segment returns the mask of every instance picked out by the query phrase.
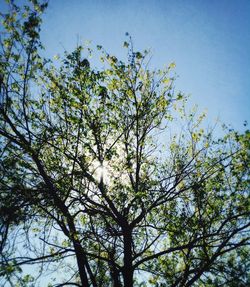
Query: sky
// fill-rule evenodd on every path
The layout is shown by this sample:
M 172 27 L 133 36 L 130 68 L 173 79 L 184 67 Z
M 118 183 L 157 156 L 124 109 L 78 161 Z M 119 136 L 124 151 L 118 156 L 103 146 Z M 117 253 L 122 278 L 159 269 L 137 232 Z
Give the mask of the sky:
M 208 109 L 208 122 L 213 123 L 218 116 L 221 121 L 231 125 L 237 129 L 242 130 L 244 120 L 250 121 L 250 36 L 249 30 L 250 24 L 250 0 L 115 0 L 50 0 L 48 8 L 43 18 L 41 38 L 46 49 L 46 55 L 52 57 L 57 54 L 62 54 L 64 50 L 72 51 L 79 41 L 91 40 L 93 45 L 101 44 L 110 53 L 121 58 L 125 58 L 125 51 L 122 45 L 126 38 L 124 33 L 128 32 L 132 37 L 136 51 L 150 48 L 152 52 L 151 68 L 160 68 L 172 62 L 176 63 L 176 73 L 178 77 L 175 83 L 175 90 L 191 95 L 190 102 L 199 106 L 200 110 Z M 18 4 L 26 1 L 18 0 Z M 1 4 L 5 0 L 0 0 L 0 10 Z
M 44 22 L 41 35 L 43 42 L 46 47 L 48 55 L 52 56 L 58 53 L 62 53 L 64 49 L 71 50 L 75 47 L 78 41 L 91 40 L 93 45 L 100 44 L 110 53 L 123 58 L 125 52 L 121 45 L 126 40 L 125 33 L 129 32 L 133 39 L 135 49 L 142 50 L 150 48 L 153 56 L 151 62 L 152 68 L 160 68 L 174 61 L 176 65 L 176 72 L 178 76 L 175 86 L 176 91 L 180 91 L 191 96 L 190 100 L 192 104 L 198 104 L 200 110 L 207 109 L 209 122 L 213 122 L 217 118 L 237 129 L 242 129 L 244 121 L 250 119 L 250 35 L 249 31 L 250 23 L 250 0 L 244 0 L 156 0 L 152 1 L 148 0 L 115 0 L 50 0 L 48 9 L 44 17 Z

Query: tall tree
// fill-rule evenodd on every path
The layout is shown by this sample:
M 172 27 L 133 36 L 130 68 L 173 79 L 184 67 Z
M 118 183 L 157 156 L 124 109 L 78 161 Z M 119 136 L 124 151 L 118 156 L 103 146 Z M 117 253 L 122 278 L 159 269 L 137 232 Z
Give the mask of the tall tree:
M 49 270 L 66 270 L 65 276 L 54 275 L 57 281 L 53 286 L 166 286 L 245 286 L 250 283 L 246 273 L 249 238 L 249 131 L 243 134 L 230 130 L 221 139 L 214 139 L 211 130 L 206 131 L 201 127 L 204 115 L 196 116 L 196 111 L 186 112 L 185 104 L 187 97 L 174 93 L 173 63 L 163 70 L 153 71 L 149 70 L 148 52 L 135 52 L 131 40 L 123 44 L 128 52 L 128 60 L 122 61 L 107 53 L 101 46 L 97 46 L 103 68 L 93 68 L 88 58 L 93 51 L 88 47 L 79 46 L 71 53 L 66 53 L 56 66 L 39 55 L 42 46 L 39 39 L 40 15 L 47 6 L 34 0 L 21 9 L 10 2 L 10 11 L 2 16 L 5 30 L 1 40 L 1 55 L 0 158 L 1 174 L 0 180 L 1 246 L 1 282 L 14 286 L 17 277 L 22 286 L 38 284 L 31 275 L 22 276 L 21 269 L 26 265 L 39 266 L 37 273 L 43 276 Z

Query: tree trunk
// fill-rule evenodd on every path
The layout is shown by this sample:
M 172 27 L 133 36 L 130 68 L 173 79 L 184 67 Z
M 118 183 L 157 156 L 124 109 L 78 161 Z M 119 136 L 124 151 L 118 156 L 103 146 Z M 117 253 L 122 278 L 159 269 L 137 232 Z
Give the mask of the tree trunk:
M 115 252 L 114 250 L 110 250 L 109 252 L 110 258 L 109 257 L 110 261 L 109 264 L 111 279 L 112 277 L 112 286 L 115 287 L 121 287 L 120 279 L 119 276 L 119 272 L 115 264 L 115 257 L 114 259 Z
M 124 287 L 133 287 L 133 271 L 134 273 L 132 262 L 132 234 L 130 229 L 129 228 L 125 228 L 123 232 L 124 232 L 124 262 L 123 273 Z
M 115 269 L 112 273 L 112 275 L 111 275 L 113 279 L 113 287 L 121 287 L 120 281 L 119 278 L 119 274 L 117 270 Z
M 81 248 L 77 242 L 74 242 L 74 246 L 77 262 L 78 269 L 81 282 L 82 286 L 83 287 L 88 287 L 90 286 L 88 281 L 87 274 L 85 267 L 85 263 L 84 256 L 83 256 Z

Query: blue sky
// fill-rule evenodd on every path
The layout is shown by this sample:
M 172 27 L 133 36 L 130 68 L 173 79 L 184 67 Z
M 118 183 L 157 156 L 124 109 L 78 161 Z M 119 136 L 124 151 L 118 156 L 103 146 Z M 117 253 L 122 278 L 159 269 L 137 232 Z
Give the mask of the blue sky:
M 208 112 L 209 122 L 213 122 L 218 115 L 223 122 L 230 123 L 237 129 L 242 129 L 244 120 L 250 119 L 250 35 L 249 31 L 250 23 L 250 0 L 244 0 L 153 0 L 122 0 L 50 0 L 49 6 L 45 16 L 42 32 L 42 39 L 47 50 L 47 55 L 52 56 L 58 53 L 62 53 L 64 49 L 72 50 L 75 46 L 79 37 L 82 41 L 91 40 L 94 45 L 99 44 L 104 46 L 107 51 L 120 57 L 126 56 L 122 44 L 125 39 L 125 32 L 130 32 L 136 49 L 150 48 L 153 54 L 152 67 L 160 68 L 171 62 L 176 62 L 176 72 L 178 76 L 176 83 L 176 91 L 181 91 L 191 95 L 191 102 L 198 104 L 201 110 L 207 108 Z
M 165 64 L 176 61 L 176 72 L 179 76 L 176 82 L 176 90 L 191 95 L 191 101 L 198 104 L 201 109 L 207 108 L 209 119 L 212 123 L 218 115 L 225 123 L 230 123 L 236 128 L 241 129 L 243 121 L 250 117 L 250 35 L 249 31 L 250 23 L 250 0 L 188 0 L 142 1 L 136 0 L 132 1 L 96 0 L 52 0 L 44 18 L 42 38 L 49 54 L 52 55 L 63 51 L 63 47 L 68 50 L 73 49 L 77 41 L 78 36 L 83 40 L 90 40 L 95 44 L 102 44 L 108 52 L 124 57 L 122 44 L 125 39 L 125 32 L 129 32 L 133 38 L 136 49 L 151 48 L 153 54 L 152 67 L 160 68 Z

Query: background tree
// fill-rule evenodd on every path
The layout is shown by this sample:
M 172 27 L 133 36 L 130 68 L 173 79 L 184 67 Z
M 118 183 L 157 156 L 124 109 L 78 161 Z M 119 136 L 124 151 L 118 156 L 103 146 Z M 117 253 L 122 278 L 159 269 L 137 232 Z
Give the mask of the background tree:
M 248 195 L 249 173 L 249 130 L 244 135 L 230 130 L 220 139 L 213 139 L 211 130 L 202 129 L 203 114 L 198 116 L 196 111 L 187 112 L 185 107 L 186 97 L 174 93 L 173 63 L 163 70 L 153 71 L 149 70 L 148 52 L 135 52 L 131 39 L 123 44 L 128 52 L 127 61 L 122 61 L 107 53 L 101 46 L 97 46 L 103 68 L 92 68 L 89 58 L 93 51 L 88 47 L 79 46 L 71 53 L 66 53 L 57 65 L 42 59 L 38 52 L 42 48 L 39 38 L 40 14 L 47 6 L 34 0 L 22 9 L 11 3 L 9 13 L 2 15 L 5 32 L 1 40 L 1 95 L 0 119 L 1 169 L 0 187 L 1 191 L 1 270 L 2 282 L 14 286 L 16 279 L 23 284 L 39 284 L 29 275 L 21 276 L 21 267 L 29 264 L 38 266 L 37 273 L 44 275 L 49 270 L 67 270 L 66 276 L 56 276 L 57 282 L 52 286 L 195 286 L 246 285 L 250 283 L 246 273 L 249 237 L 249 200 Z

